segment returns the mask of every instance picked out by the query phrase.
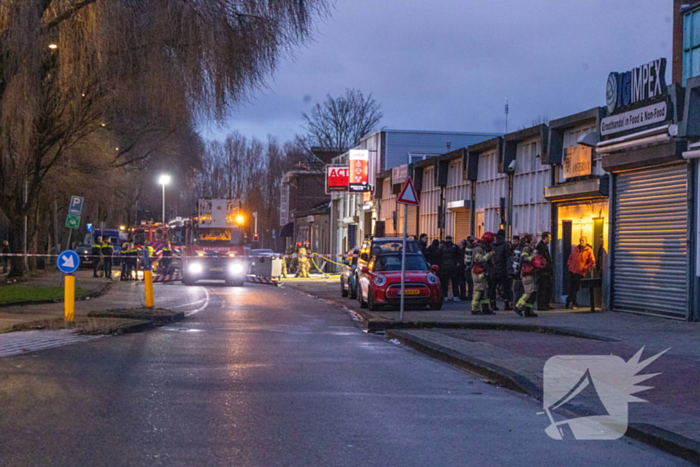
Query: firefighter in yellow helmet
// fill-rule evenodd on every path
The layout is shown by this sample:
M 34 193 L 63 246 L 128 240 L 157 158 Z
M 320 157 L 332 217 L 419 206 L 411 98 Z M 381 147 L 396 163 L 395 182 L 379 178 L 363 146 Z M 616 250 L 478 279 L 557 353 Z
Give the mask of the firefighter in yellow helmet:
M 310 264 L 310 260 L 309 260 L 307 247 L 305 245 L 299 247 L 298 251 L 299 255 L 299 269 L 300 277 L 305 278 L 309 277 Z
M 474 315 L 481 314 L 493 314 L 491 307 L 488 290 L 489 281 L 487 277 L 489 262 L 493 256 L 490 245 L 495 239 L 494 233 L 486 232 L 478 242 L 476 246 L 473 250 L 473 264 L 471 273 L 474 284 L 474 290 L 471 313 Z
M 536 270 L 532 262 L 535 256 L 536 236 L 526 233 L 523 237 L 525 245 L 522 250 L 520 258 L 520 273 L 524 290 L 524 294 L 519 299 L 514 310 L 518 315 L 528 317 L 535 317 L 539 316 L 533 310 L 533 305 L 535 301 L 537 288 L 536 279 Z

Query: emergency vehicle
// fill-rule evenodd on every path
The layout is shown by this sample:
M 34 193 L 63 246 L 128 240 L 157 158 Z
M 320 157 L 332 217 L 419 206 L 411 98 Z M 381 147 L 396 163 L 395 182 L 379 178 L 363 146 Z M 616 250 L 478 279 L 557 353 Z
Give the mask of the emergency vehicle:
M 131 227 L 131 235 L 134 245 L 138 252 L 138 257 L 141 258 L 143 254 L 143 248 L 150 246 L 153 250 L 153 255 L 151 261 L 153 270 L 157 270 L 158 262 L 162 254 L 162 249 L 166 246 L 166 242 L 168 237 L 168 226 L 161 223 L 141 221 L 141 225 Z
M 224 280 L 227 285 L 242 286 L 249 271 L 250 264 L 245 251 L 245 233 L 243 229 L 244 218 L 240 210 L 240 202 L 236 199 L 199 199 L 197 216 L 185 223 L 185 230 L 184 241 L 182 248 L 182 282 L 186 285 L 193 285 L 199 280 Z

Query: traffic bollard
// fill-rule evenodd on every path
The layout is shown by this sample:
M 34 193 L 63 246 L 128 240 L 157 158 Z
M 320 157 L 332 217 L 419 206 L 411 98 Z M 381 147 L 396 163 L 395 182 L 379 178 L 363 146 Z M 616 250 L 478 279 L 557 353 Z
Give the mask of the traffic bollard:
M 153 308 L 154 306 L 153 282 L 152 271 L 148 270 L 144 270 L 144 279 L 146 299 L 146 307 Z
M 72 322 L 74 319 L 74 312 L 75 290 L 75 276 L 71 275 L 65 275 L 64 310 L 64 320 Z

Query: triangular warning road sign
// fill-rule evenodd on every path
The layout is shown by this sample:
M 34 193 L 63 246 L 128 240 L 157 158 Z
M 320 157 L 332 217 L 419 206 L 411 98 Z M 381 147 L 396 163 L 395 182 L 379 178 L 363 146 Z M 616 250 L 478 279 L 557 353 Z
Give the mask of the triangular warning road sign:
M 405 204 L 413 206 L 419 206 L 420 202 L 419 202 L 417 194 L 415 190 L 410 176 L 407 176 L 404 186 L 402 190 L 397 198 L 397 203 Z

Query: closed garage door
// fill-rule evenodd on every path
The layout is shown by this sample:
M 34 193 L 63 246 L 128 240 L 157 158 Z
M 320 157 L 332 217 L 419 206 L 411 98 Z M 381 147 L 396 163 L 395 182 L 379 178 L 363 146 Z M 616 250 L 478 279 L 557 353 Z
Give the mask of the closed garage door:
M 465 211 L 454 211 L 454 218 L 455 221 L 454 226 L 454 234 L 453 236 L 455 244 L 462 240 L 466 240 L 470 233 L 470 224 L 471 212 L 467 210 Z
M 616 175 L 615 200 L 615 238 L 613 289 L 613 310 L 657 315 L 685 319 L 688 300 L 687 239 L 687 163 L 653 169 L 625 172 Z

